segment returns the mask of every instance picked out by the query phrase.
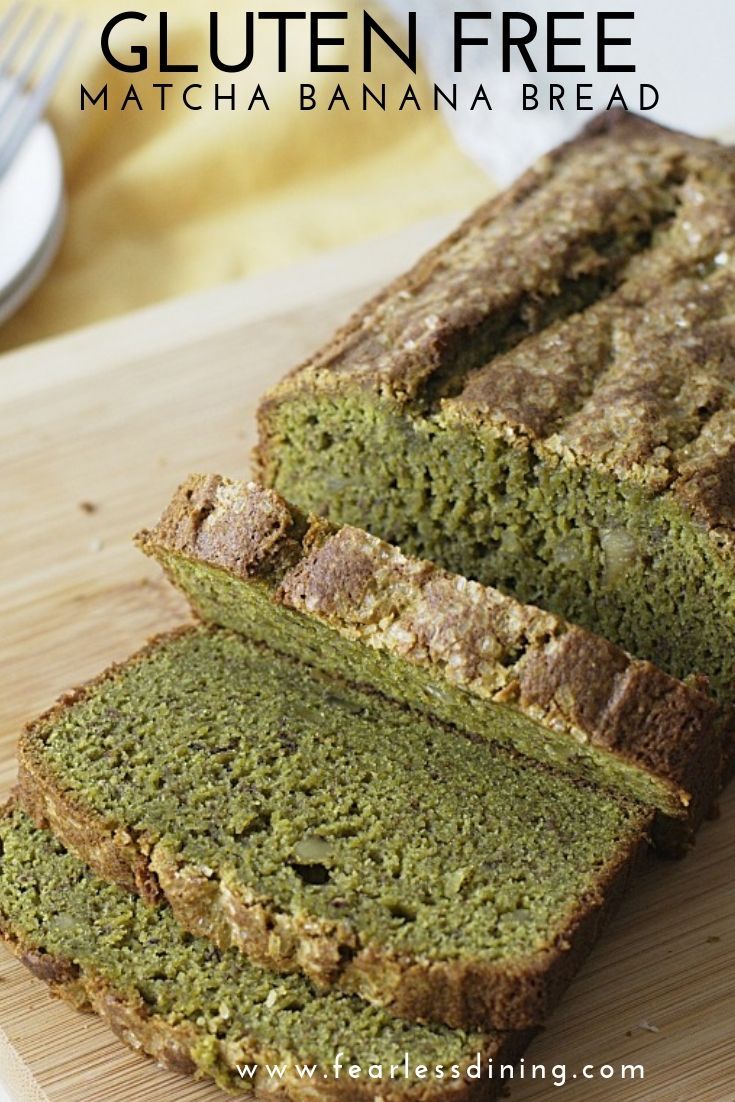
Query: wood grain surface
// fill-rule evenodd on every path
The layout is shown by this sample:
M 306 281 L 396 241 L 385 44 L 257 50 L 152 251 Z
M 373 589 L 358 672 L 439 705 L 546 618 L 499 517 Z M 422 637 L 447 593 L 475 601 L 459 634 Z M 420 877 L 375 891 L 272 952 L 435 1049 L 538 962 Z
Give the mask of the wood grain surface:
M 235 476 L 247 475 L 258 395 L 307 353 L 368 293 L 408 263 L 447 228 L 444 222 L 419 226 L 396 237 L 347 250 L 301 267 L 189 298 L 13 354 L 0 359 L 1 578 L 0 791 L 5 796 L 14 778 L 14 746 L 19 727 L 63 690 L 95 674 L 113 659 L 122 659 L 148 635 L 185 619 L 183 604 L 129 542 L 132 532 L 155 519 L 176 484 L 191 471 L 217 471 Z M 721 818 L 705 825 L 695 850 L 681 863 L 652 862 L 545 1031 L 526 1055 L 526 1081 L 515 1083 L 514 1102 L 539 1102 L 557 1097 L 574 1102 L 735 1102 L 735 891 L 733 887 L 735 791 L 723 800 Z M 52 1102 L 193 1102 L 223 1098 L 215 1088 L 176 1077 L 124 1049 L 101 1024 L 49 999 L 45 990 L 4 952 L 0 954 L 0 1025 Z M 624 1063 L 643 1063 L 645 1080 L 622 1081 L 618 1071 Z M 612 1066 L 614 1077 L 583 1078 L 583 1065 Z M 531 1065 L 546 1063 L 547 1079 L 530 1082 Z M 567 1085 L 556 1088 L 561 1064 L 567 1065 Z

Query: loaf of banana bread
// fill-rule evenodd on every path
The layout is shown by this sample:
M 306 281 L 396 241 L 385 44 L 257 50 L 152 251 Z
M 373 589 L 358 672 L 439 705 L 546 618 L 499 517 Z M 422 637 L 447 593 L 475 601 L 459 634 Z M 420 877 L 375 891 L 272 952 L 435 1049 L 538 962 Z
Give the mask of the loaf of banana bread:
M 681 679 L 694 671 L 708 674 L 714 695 L 730 706 L 735 695 L 735 150 L 674 132 L 627 114 L 608 113 L 570 143 L 545 156 L 508 191 L 479 209 L 456 232 L 354 316 L 332 341 L 266 396 L 260 411 L 257 476 L 305 509 L 360 527 L 459 573 L 498 587 L 592 629 Z
M 529 756 L 579 777 L 617 788 L 659 811 L 654 836 L 662 847 L 672 851 L 682 846 L 710 807 L 718 791 L 722 761 L 716 704 L 709 698 L 603 640 L 554 616 L 404 554 L 358 528 L 336 528 L 293 507 L 272 490 L 215 476 L 192 476 L 179 488 L 156 527 L 137 536 L 138 545 L 162 564 L 171 580 L 186 592 L 198 616 L 262 641 L 309 664 L 370 687 L 472 734 L 509 744 Z
M 645 845 L 651 812 L 612 793 L 557 774 L 504 748 L 464 738 L 437 721 L 219 628 L 191 628 L 166 636 L 86 688 L 71 694 L 26 730 L 20 745 L 19 799 L 40 827 L 49 827 L 73 851 L 106 878 L 153 901 L 166 897 L 184 928 L 240 950 L 258 964 L 286 973 L 301 970 L 322 988 L 339 987 L 406 1017 L 439 1021 L 456 1028 L 524 1029 L 542 1023 L 591 945 Z

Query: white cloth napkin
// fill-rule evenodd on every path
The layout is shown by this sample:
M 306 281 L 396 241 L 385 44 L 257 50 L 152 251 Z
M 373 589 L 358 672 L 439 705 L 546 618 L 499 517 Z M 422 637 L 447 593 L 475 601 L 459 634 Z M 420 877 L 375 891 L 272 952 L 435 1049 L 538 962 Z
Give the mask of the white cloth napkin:
M 603 9 L 611 12 L 634 11 L 635 19 L 610 21 L 608 32 L 612 37 L 631 37 L 631 47 L 610 47 L 610 57 L 638 66 L 636 73 L 596 74 L 596 14 L 601 5 L 586 3 L 552 3 L 529 0 L 515 7 L 538 20 L 539 38 L 529 48 L 539 72 L 529 74 L 521 62 L 507 75 L 501 74 L 501 14 L 505 6 L 477 0 L 463 0 L 461 6 L 447 0 L 383 0 L 403 28 L 409 11 L 416 9 L 420 48 L 431 80 L 448 90 L 456 81 L 461 109 L 444 109 L 444 115 L 460 146 L 496 180 L 505 184 L 547 150 L 572 135 L 590 118 L 590 112 L 550 110 L 542 104 L 533 112 L 522 111 L 520 89 L 526 81 L 547 89 L 550 82 L 560 83 L 573 90 L 578 81 L 595 83 L 594 107 L 602 108 L 618 81 L 632 110 L 637 106 L 640 82 L 656 85 L 660 95 L 659 107 L 648 116 L 662 123 L 706 136 L 735 134 L 735 111 L 731 83 L 731 45 L 735 40 L 735 3 L 731 0 L 702 0 L 694 6 L 689 0 L 608 0 Z M 585 20 L 559 22 L 556 33 L 563 37 L 582 37 L 582 46 L 560 48 L 560 59 L 587 64 L 588 73 L 546 73 L 546 12 L 566 10 L 585 11 Z M 460 9 L 465 12 L 492 13 L 491 20 L 468 20 L 464 30 L 467 37 L 488 37 L 491 45 L 465 47 L 463 73 L 453 73 L 453 12 Z M 482 82 L 493 106 L 492 113 L 482 106 L 471 112 L 468 105 Z

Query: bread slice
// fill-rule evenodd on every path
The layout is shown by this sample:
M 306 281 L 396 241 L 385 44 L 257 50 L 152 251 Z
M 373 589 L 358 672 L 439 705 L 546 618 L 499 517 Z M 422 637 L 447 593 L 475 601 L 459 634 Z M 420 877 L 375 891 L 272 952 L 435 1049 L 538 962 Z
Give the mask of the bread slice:
M 467 732 L 510 745 L 529 756 L 578 777 L 615 787 L 659 811 L 655 837 L 670 852 L 681 847 L 709 808 L 719 787 L 721 754 L 716 705 L 710 698 L 607 642 L 544 612 L 408 556 L 361 530 L 347 527 L 340 530 L 303 514 L 273 491 L 215 476 L 192 476 L 179 489 L 156 527 L 137 536 L 138 546 L 161 563 L 172 581 L 183 589 L 199 616 L 262 641 L 309 664 L 370 687 Z
M 645 846 L 651 815 L 641 806 L 552 772 L 505 749 L 457 737 L 455 731 L 378 695 L 326 676 L 222 628 L 198 628 L 167 635 L 84 689 L 71 693 L 25 731 L 20 744 L 19 799 L 40 827 L 47 827 L 102 876 L 153 901 L 166 897 L 182 926 L 225 947 L 234 944 L 256 963 L 283 972 L 301 970 L 322 988 L 339 987 L 409 1018 L 437 1020 L 457 1028 L 525 1029 L 543 1022 L 587 952 Z
M 735 700 L 735 203 L 735 149 L 666 130 L 629 114 L 606 113 L 574 141 L 545 156 L 509 190 L 479 209 L 456 232 L 354 316 L 334 338 L 266 397 L 261 407 L 257 478 L 307 510 L 362 528 L 465 576 L 490 584 L 587 627 L 678 677 L 706 673 L 716 697 L 730 707 Z
M 468 1034 L 443 1027 L 402 1022 L 352 996 L 336 992 L 318 994 L 302 976 L 274 976 L 246 962 L 234 948 L 219 952 L 204 940 L 184 934 L 167 908 L 152 908 L 139 899 L 99 879 L 48 834 L 38 830 L 22 812 L 8 808 L 0 821 L 0 937 L 34 974 L 78 1008 L 95 1010 L 127 1045 L 148 1054 L 173 1071 L 215 1080 L 221 1087 L 260 1098 L 313 1102 L 320 1098 L 337 1102 L 427 1102 L 450 1099 L 460 1102 L 496 1098 L 501 1084 L 501 1067 L 519 1056 L 530 1034 Z M 474 1079 L 468 1069 L 479 1060 L 481 1075 Z M 407 1052 L 411 1071 L 406 1077 L 400 1070 Z M 349 1066 L 360 1066 L 360 1076 L 350 1078 Z M 267 1073 L 276 1064 L 284 1076 Z M 423 1078 L 412 1070 L 425 1064 Z M 342 1072 L 334 1074 L 338 1053 Z

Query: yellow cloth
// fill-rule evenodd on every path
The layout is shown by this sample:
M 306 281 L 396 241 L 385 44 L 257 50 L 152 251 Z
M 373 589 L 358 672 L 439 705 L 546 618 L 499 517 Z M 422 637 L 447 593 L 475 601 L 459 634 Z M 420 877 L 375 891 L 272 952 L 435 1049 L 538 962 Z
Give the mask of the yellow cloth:
M 458 150 L 442 119 L 431 110 L 360 111 L 362 80 L 377 88 L 385 80 L 389 96 L 405 88 L 412 75 L 386 47 L 375 45 L 375 72 L 363 78 L 361 33 L 347 33 L 347 45 L 333 49 L 334 60 L 347 61 L 355 72 L 309 75 L 307 35 L 303 28 L 289 38 L 288 75 L 276 73 L 275 27 L 256 23 L 256 59 L 251 69 L 240 75 L 213 73 L 208 56 L 208 8 L 189 0 L 170 5 L 170 60 L 201 63 L 201 74 L 158 75 L 158 7 L 138 2 L 136 10 L 152 13 L 145 24 L 133 24 L 137 41 L 151 46 L 149 73 L 122 74 L 103 62 L 98 39 L 106 19 L 121 10 L 119 5 L 98 0 L 55 0 L 54 7 L 87 16 L 84 38 L 57 93 L 51 114 L 65 157 L 70 213 L 63 245 L 49 276 L 23 309 L 0 330 L 0 349 L 6 349 L 169 297 L 287 263 L 321 250 L 390 230 L 431 215 L 469 207 L 492 190 L 486 176 Z M 352 104 L 352 110 L 299 112 L 295 93 L 301 80 L 317 84 L 319 104 L 338 81 Z M 222 56 L 236 58 L 244 43 L 244 6 L 231 0 L 217 5 L 222 21 Z M 242 103 L 237 111 L 211 109 L 213 80 L 228 88 L 234 79 Z M 193 113 L 180 106 L 180 87 L 192 81 L 203 81 L 205 110 Z M 109 83 L 109 110 L 79 108 L 81 82 L 92 92 Z M 175 81 L 167 111 L 156 109 L 152 81 Z M 268 99 L 271 111 L 243 109 L 259 80 Z M 135 84 L 146 109 L 119 109 L 130 82 Z M 345 0 L 319 0 L 316 11 L 346 10 Z M 267 10 L 305 10 L 301 5 L 270 0 Z M 323 26 L 324 34 L 343 34 L 345 22 Z M 359 32 L 362 6 L 348 24 Z M 120 41 L 130 42 L 127 28 Z

